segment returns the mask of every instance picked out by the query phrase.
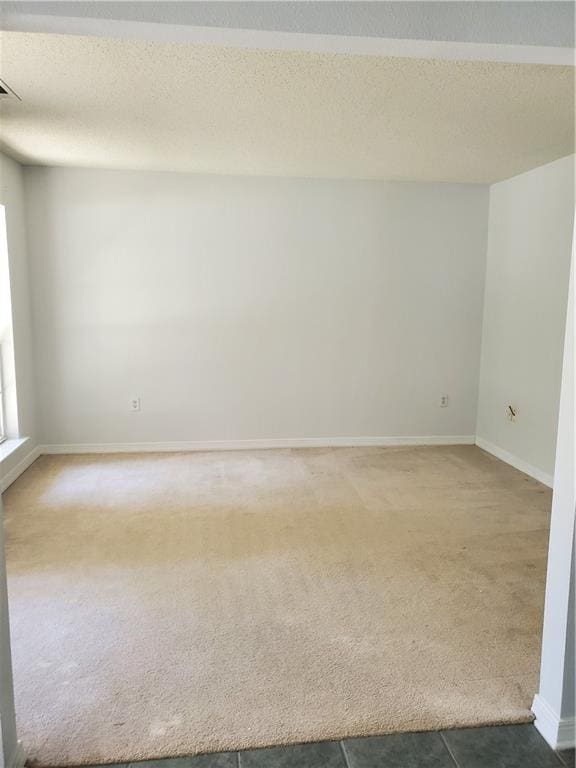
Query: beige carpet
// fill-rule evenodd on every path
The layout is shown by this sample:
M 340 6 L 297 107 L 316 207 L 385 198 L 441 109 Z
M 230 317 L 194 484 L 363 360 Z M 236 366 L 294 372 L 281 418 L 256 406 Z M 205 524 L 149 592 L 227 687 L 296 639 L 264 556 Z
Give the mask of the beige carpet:
M 120 761 L 396 731 L 526 721 L 537 684 L 550 499 L 549 490 L 475 447 L 425 447 L 419 448 L 325 449 L 189 454 L 41 457 L 5 494 L 18 724 L 29 755 L 39 765 L 59 765 Z

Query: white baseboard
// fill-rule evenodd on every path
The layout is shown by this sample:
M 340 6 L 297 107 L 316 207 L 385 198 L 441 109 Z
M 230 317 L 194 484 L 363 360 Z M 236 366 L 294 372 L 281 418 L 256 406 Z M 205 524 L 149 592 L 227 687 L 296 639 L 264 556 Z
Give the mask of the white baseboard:
M 40 446 L 36 445 L 26 453 L 24 457 L 10 470 L 1 476 L 0 485 L 0 492 L 4 492 L 41 454 L 42 452 Z
M 25 753 L 22 744 L 22 742 L 18 741 L 14 750 L 12 754 L 7 763 L 6 768 L 24 768 L 26 760 Z
M 553 476 L 528 463 L 505 450 L 482 438 L 477 436 L 475 442 L 477 446 L 517 469 L 551 488 L 553 487 Z
M 568 749 L 576 747 L 576 717 L 561 719 L 548 703 L 542 698 L 537 693 L 533 700 L 532 711 L 536 717 L 534 724 L 543 737 L 552 748 L 558 750 Z
M 41 454 L 64 454 L 146 452 L 178 452 L 236 450 L 251 450 L 318 447 L 367 447 L 437 445 L 473 445 L 476 437 L 469 435 L 452 436 L 369 437 L 303 438 L 261 439 L 243 440 L 201 441 L 118 443 L 78 444 L 49 444 L 39 446 Z

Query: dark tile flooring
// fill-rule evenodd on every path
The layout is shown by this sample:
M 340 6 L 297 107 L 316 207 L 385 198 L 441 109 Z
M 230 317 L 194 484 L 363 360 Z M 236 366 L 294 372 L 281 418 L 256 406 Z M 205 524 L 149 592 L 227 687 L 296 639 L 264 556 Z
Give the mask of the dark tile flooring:
M 439 732 L 396 734 L 345 740 L 341 742 L 326 742 L 223 753 L 191 757 L 133 763 L 130 768 L 575 768 L 575 750 L 553 752 L 533 726 L 529 724 L 454 730 Z M 107 766 L 113 768 L 128 768 L 128 765 Z

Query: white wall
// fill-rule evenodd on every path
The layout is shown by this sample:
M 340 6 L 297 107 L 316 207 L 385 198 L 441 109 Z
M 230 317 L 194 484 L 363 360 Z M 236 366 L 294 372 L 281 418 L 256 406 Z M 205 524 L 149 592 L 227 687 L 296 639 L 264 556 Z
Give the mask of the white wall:
M 5 206 L 8 251 L 12 305 L 13 327 L 18 398 L 18 427 L 21 435 L 32 436 L 35 431 L 35 398 L 33 374 L 33 356 L 28 269 L 26 247 L 26 228 L 24 203 L 23 170 L 20 164 L 0 153 L 0 204 Z
M 18 750 L 15 715 L 12 667 L 6 574 L 2 501 L 0 496 L 0 768 L 12 768 L 21 762 L 17 760 Z
M 570 297 L 568 307 L 564 351 L 554 486 L 549 547 L 539 692 L 534 700 L 533 709 L 536 715 L 536 726 L 552 746 L 562 748 L 575 746 L 576 729 L 575 714 L 575 605 L 574 582 L 575 560 L 576 461 L 575 400 L 575 344 L 574 269 L 574 254 L 572 260 Z
M 14 347 L 12 308 L 10 281 L 10 269 L 6 229 L 6 220 L 5 207 L 0 204 L 0 348 L 1 370 L 2 400 L 2 436 L 18 436 L 18 407 L 16 381 Z
M 471 436 L 475 431 L 486 244 L 487 188 L 478 186 L 189 176 L 182 174 L 30 168 L 25 171 L 29 223 L 42 442 L 51 444 L 389 436 Z M 129 413 L 131 397 L 142 397 L 142 413 Z M 440 394 L 450 394 L 450 407 L 439 408 Z
M 0 449 L 0 487 L 2 487 L 4 478 L 10 474 L 35 443 L 36 438 L 35 387 L 34 383 L 33 346 L 28 266 L 23 173 L 22 167 L 12 159 L 0 153 L 0 204 L 5 205 L 7 245 L 10 281 L 13 347 L 6 357 L 13 357 L 16 391 L 10 373 L 10 401 L 9 436 L 14 437 L 28 437 L 28 441 L 22 443 L 6 458 L 7 449 L 4 443 Z
M 3 326 L 9 325 L 10 356 L 15 382 L 11 380 L 13 408 L 10 415 L 10 430 L 14 438 L 18 435 L 30 437 L 28 444 L 23 442 L 6 458 L 2 458 L 0 465 L 0 488 L 8 474 L 12 472 L 29 450 L 35 439 L 35 392 L 33 376 L 33 355 L 25 224 L 23 177 L 21 166 L 0 153 L 0 204 L 5 205 L 7 254 L 3 252 L 2 257 L 7 257 L 10 282 L 9 296 L 2 290 L 3 307 L 0 311 Z M 9 767 L 24 764 L 17 740 L 14 705 L 5 563 L 2 502 L 0 497 L 0 765 Z M 14 391 L 14 382 L 17 389 L 17 398 Z
M 557 426 L 574 209 L 574 156 L 557 161 L 492 186 L 490 192 L 488 249 L 477 433 L 480 444 L 545 480 L 553 475 Z M 517 410 L 516 422 L 507 420 L 507 404 L 512 404 Z

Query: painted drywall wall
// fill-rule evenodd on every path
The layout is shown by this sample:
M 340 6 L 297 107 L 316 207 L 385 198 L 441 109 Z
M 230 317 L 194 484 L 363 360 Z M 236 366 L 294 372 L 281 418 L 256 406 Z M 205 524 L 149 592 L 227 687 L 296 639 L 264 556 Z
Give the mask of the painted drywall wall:
M 0 244 L 0 248 L 7 248 L 0 256 L 7 258 L 10 283 L 2 286 L 3 305 L 0 311 L 0 317 L 5 336 L 11 366 L 9 387 L 11 400 L 9 431 L 10 437 L 27 436 L 28 440 L 18 441 L 16 449 L 6 456 L 6 442 L 0 446 L 0 488 L 4 487 L 4 481 L 18 466 L 34 442 L 36 433 L 35 416 L 35 391 L 33 377 L 33 353 L 25 223 L 23 177 L 22 169 L 18 163 L 0 153 L 0 204 L 4 206 L 6 229 L 5 242 Z M 0 497 L 0 765 L 9 767 L 23 764 L 16 733 L 6 578 L 2 501 Z
M 574 155 L 546 165 L 492 186 L 490 192 L 488 250 L 477 432 L 479 444 L 542 479 L 553 476 L 557 428 L 574 212 Z M 518 414 L 513 422 L 508 419 L 507 409 L 510 403 Z
M 5 768 L 11 768 L 17 764 L 16 759 L 18 747 L 16 730 L 10 636 L 10 631 L 8 611 L 8 603 L 4 541 L 2 501 L 0 496 L 0 767 Z
M 32 436 L 35 431 L 35 396 L 33 378 L 33 358 L 30 304 L 26 241 L 23 180 L 23 169 L 19 164 L 7 156 L 0 154 L 0 204 L 5 205 L 6 230 L 10 276 L 10 286 L 12 297 L 12 318 L 14 341 L 14 350 L 18 396 L 18 428 L 20 435 Z
M 0 204 L 0 348 L 2 399 L 2 437 L 9 435 L 18 436 L 18 409 L 15 367 L 11 292 L 10 287 L 10 269 L 6 231 L 6 222 L 5 207 Z
M 195 176 L 180 174 L 45 168 L 25 169 L 38 372 L 41 443 L 56 444 L 234 440 L 374 436 L 470 436 L 475 430 L 486 242 L 488 189 L 480 186 Z M 142 412 L 130 413 L 131 398 L 141 397 Z M 439 407 L 441 394 L 449 393 L 449 408 Z
M 12 338 L 8 340 L 10 348 L 9 353 L 14 359 L 15 382 L 10 375 L 10 398 L 12 405 L 10 409 L 9 437 L 29 437 L 28 441 L 20 443 L 18 449 L 7 458 L 2 458 L 0 468 L 2 477 L 13 469 L 30 449 L 36 437 L 35 398 L 32 327 L 27 254 L 27 245 L 24 200 L 23 169 L 17 162 L 0 153 L 0 204 L 5 206 L 7 251 L 10 282 L 12 325 Z M 5 445 L 0 452 L 1 456 L 5 451 Z
M 575 266 L 573 253 L 564 348 L 554 487 L 551 520 L 539 692 L 534 701 L 533 709 L 536 715 L 536 726 L 554 748 L 575 746 L 575 681 L 574 634 L 575 612 L 574 573 L 575 568 L 574 557 L 576 494 L 575 371 L 575 323 L 574 290 Z
M 419 2 L 415 0 L 409 3 L 380 1 L 294 2 L 216 2 L 170 3 L 165 4 L 109 0 L 105 3 L 84 2 L 80 0 L 64 5 L 60 2 L 26 2 L 2 3 L 0 9 L 3 27 L 7 24 L 24 23 L 27 16 L 41 15 L 45 19 L 60 17 L 102 20 L 123 20 L 137 23 L 150 22 L 175 25 L 192 25 L 222 28 L 235 28 L 333 35 L 344 35 L 427 40 L 447 40 L 532 45 L 574 46 L 574 6 L 567 2 L 515 2 L 481 3 Z

